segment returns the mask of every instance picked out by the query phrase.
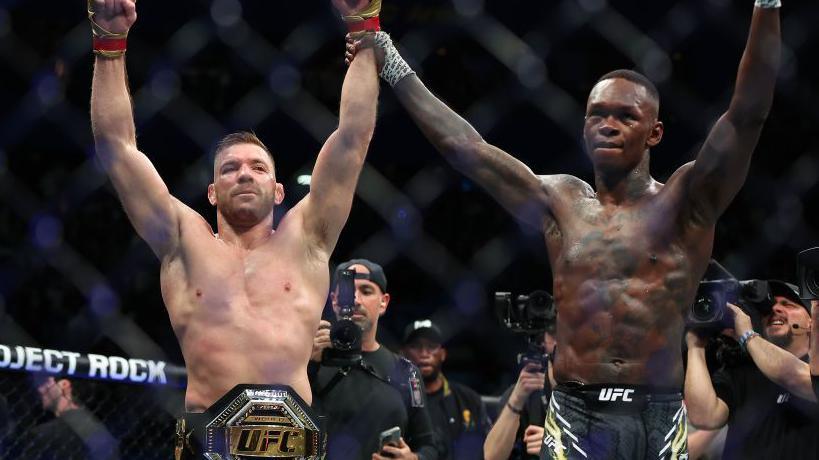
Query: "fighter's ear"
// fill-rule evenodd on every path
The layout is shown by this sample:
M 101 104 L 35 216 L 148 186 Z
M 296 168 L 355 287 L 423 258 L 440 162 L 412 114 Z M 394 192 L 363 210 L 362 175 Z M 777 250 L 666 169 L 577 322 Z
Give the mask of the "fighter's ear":
M 208 185 L 207 193 L 207 197 L 209 202 L 214 207 L 217 203 L 215 188 L 215 185 L 212 183 Z
M 646 142 L 646 147 L 651 148 L 659 144 L 663 136 L 664 130 L 664 124 L 660 121 L 656 121 L 652 127 L 648 138 Z
M 282 184 L 277 182 L 275 188 L 275 204 L 278 205 L 282 203 L 285 196 L 283 186 Z
M 447 349 L 442 347 L 440 351 L 441 353 L 441 361 L 442 363 L 446 361 L 447 357 Z

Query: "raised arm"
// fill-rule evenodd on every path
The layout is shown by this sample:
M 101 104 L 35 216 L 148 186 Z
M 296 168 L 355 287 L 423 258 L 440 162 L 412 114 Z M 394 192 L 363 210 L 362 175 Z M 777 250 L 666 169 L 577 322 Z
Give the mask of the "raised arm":
M 735 88 L 728 110 L 718 120 L 709 134 L 688 174 L 688 195 L 693 206 L 707 223 L 714 222 L 723 212 L 742 186 L 746 178 L 751 158 L 772 103 L 780 57 L 781 45 L 778 0 L 757 0 L 753 13 L 749 35 L 739 67 Z
M 816 403 L 817 397 L 812 390 L 809 364 L 804 362 L 792 353 L 772 343 L 757 334 L 746 342 L 746 349 L 757 368 L 770 380 L 796 396 Z M 749 331 L 753 331 L 751 319 L 745 312 L 732 304 L 728 304 L 733 313 L 734 321 L 734 334 L 737 339 Z
M 392 87 L 398 99 L 425 136 L 453 167 L 480 185 L 514 216 L 523 222 L 542 229 L 544 219 L 549 213 L 547 193 L 539 178 L 524 164 L 502 150 L 486 142 L 473 127 L 432 93 L 409 67 L 394 47 L 388 35 L 379 35 L 379 53 L 384 59 L 381 75 Z M 348 48 L 348 60 L 355 60 L 358 48 L 353 42 Z
M 519 377 L 508 398 L 500 400 L 504 403 L 495 422 L 486 437 L 483 448 L 484 458 L 488 460 L 501 460 L 508 459 L 514 448 L 520 426 L 522 415 L 529 397 L 533 392 L 543 390 L 546 376 L 543 372 L 531 364 L 527 364 L 519 373 Z
M 374 55 L 372 34 L 368 33 L 362 41 L 367 49 L 362 49 L 360 58 L 348 68 L 342 87 L 338 129 L 332 133 L 320 151 L 312 174 L 310 192 L 304 200 L 304 223 L 306 232 L 312 241 L 329 254 L 334 248 L 340 233 L 349 215 L 356 186 L 374 130 L 379 87 Z M 357 3 L 350 0 L 333 0 L 334 5 L 341 11 L 352 8 L 346 4 Z
M 89 8 L 95 39 L 95 62 L 92 87 L 91 106 L 91 120 L 97 155 L 108 174 L 133 226 L 160 259 L 174 248 L 178 240 L 178 215 L 176 202 L 169 193 L 168 189 L 147 157 L 137 149 L 135 129 L 130 95 L 128 90 L 124 51 L 124 36 L 136 20 L 135 0 L 89 0 Z

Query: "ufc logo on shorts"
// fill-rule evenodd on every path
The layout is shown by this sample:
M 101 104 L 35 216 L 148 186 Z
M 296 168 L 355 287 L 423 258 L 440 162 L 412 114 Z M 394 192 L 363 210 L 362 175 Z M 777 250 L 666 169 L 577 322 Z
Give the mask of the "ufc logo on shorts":
M 636 391 L 632 389 L 614 388 L 605 388 L 601 390 L 598 399 L 600 401 L 609 401 L 613 402 L 619 399 L 624 402 L 632 402 L 631 395 Z
M 549 434 L 544 438 L 543 443 L 549 448 L 553 450 L 556 450 L 557 445 L 556 440 L 553 436 Z

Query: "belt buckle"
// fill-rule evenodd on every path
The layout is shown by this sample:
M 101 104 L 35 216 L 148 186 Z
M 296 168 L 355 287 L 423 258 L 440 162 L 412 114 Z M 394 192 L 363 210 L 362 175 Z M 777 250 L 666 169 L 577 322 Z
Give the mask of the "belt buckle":
M 263 458 L 275 458 L 295 460 L 318 460 L 323 458 L 325 440 L 320 431 L 319 423 L 309 407 L 290 387 L 282 385 L 238 385 L 206 411 L 208 420 L 204 425 L 201 452 L 208 460 L 239 460 Z

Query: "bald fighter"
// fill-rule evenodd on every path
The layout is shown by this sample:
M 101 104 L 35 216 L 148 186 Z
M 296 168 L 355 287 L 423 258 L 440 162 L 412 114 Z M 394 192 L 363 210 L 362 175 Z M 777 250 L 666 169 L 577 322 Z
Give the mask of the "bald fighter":
M 554 277 L 553 291 L 559 313 L 554 375 L 558 384 L 551 401 L 541 456 L 559 458 L 661 458 L 685 453 L 685 416 L 680 393 L 683 381 L 681 351 L 684 317 L 707 265 L 712 248 L 716 221 L 743 185 L 751 157 L 772 102 L 780 51 L 778 0 L 756 0 L 748 41 L 740 64 L 734 93 L 727 111 L 716 122 L 694 161 L 680 167 L 664 185 L 652 178 L 649 171 L 650 149 L 661 143 L 664 125 L 658 120 L 659 96 L 653 84 L 637 72 L 622 70 L 603 75 L 591 91 L 587 102 L 583 134 L 586 151 L 594 165 L 595 187 L 569 175 L 535 175 L 525 164 L 485 141 L 477 131 L 430 92 L 401 57 L 385 33 L 377 36 L 381 74 L 425 136 L 454 167 L 487 190 L 509 213 L 543 233 Z M 348 61 L 355 57 L 359 45 L 352 40 L 348 47 Z
M 283 186 L 278 182 L 272 154 L 254 134 L 243 132 L 228 135 L 216 146 L 212 182 L 207 189 L 208 202 L 216 208 L 217 232 L 199 214 L 173 196 L 145 154 L 137 146 L 132 106 L 126 79 L 125 38 L 137 17 L 134 0 L 94 0 L 89 6 L 96 55 L 91 100 L 91 117 L 97 155 L 110 177 L 131 223 L 161 261 L 160 275 L 163 299 L 187 365 L 188 381 L 185 404 L 189 412 L 202 412 L 238 384 L 287 384 L 309 404 L 311 393 L 306 372 L 313 340 L 329 288 L 328 262 L 350 210 L 354 192 L 374 128 L 379 87 L 373 49 L 363 50 L 359 60 L 347 70 L 341 93 L 339 123 L 318 154 L 308 195 L 297 204 L 274 226 L 274 209 L 284 198 Z M 348 15 L 358 9 L 351 1 L 333 0 L 340 13 Z

